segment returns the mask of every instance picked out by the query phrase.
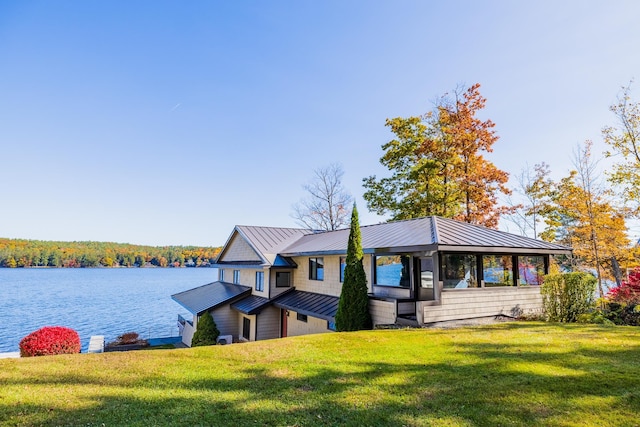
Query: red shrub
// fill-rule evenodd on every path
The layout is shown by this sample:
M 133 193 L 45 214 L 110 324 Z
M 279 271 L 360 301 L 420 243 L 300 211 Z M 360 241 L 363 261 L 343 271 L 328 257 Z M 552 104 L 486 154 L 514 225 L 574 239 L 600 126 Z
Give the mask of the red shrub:
M 606 296 L 610 301 L 632 305 L 640 304 L 640 268 L 637 268 L 628 274 L 628 281 L 623 281 L 620 286 L 612 287 Z
M 21 357 L 26 357 L 48 355 L 80 353 L 81 348 L 80 337 L 76 331 L 69 328 L 57 326 L 51 327 L 44 327 L 33 332 L 22 339 L 19 344 Z

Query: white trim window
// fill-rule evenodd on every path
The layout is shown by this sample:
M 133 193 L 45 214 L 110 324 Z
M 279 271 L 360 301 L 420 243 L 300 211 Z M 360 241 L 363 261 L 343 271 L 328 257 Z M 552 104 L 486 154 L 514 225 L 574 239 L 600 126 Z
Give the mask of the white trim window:
M 258 271 L 256 272 L 255 281 L 255 290 L 258 291 L 264 291 L 264 272 L 262 271 Z
M 233 270 L 233 283 L 235 284 L 239 284 L 240 282 L 240 270 Z

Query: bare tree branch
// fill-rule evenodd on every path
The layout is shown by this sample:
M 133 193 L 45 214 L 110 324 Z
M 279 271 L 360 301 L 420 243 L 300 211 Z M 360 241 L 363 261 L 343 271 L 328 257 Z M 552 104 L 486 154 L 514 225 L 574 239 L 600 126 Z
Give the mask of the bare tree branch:
M 353 199 L 349 192 L 343 187 L 341 182 L 344 172 L 341 165 L 336 162 L 327 166 L 314 170 L 314 175 L 310 182 L 302 187 L 308 192 L 309 197 L 302 199 L 292 207 L 292 216 L 299 225 L 310 229 L 332 231 L 348 225 L 350 216 Z

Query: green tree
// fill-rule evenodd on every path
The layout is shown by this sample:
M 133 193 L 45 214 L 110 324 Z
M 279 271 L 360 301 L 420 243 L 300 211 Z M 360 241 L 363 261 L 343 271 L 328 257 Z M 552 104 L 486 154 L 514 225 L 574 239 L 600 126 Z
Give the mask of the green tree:
M 192 340 L 191 347 L 201 346 L 214 345 L 220 333 L 210 312 L 206 310 L 199 318 Z
M 335 320 L 336 320 L 336 331 L 353 331 L 372 328 L 372 320 L 369 311 L 369 305 L 366 275 L 364 269 L 362 260 L 363 254 L 360 229 L 357 209 L 354 203 L 351 216 L 351 226 L 349 235 L 344 279 Z
M 595 306 L 595 302 L 596 278 L 589 273 L 579 272 L 547 275 L 541 288 L 541 293 L 543 301 L 543 307 L 547 320 L 555 322 L 576 322 L 579 316 L 586 313 Z
M 406 219 L 430 215 L 454 218 L 467 222 L 493 227 L 497 227 L 500 214 L 510 212 L 511 208 L 498 206 L 497 193 L 511 194 L 505 185 L 509 175 L 484 158 L 484 153 L 492 152 L 492 146 L 498 138 L 493 129 L 494 123 L 489 120 L 481 120 L 475 116 L 483 109 L 486 101 L 479 93 L 479 83 L 465 90 L 458 88 L 452 97 L 446 94 L 439 99 L 434 110 L 421 117 L 387 119 L 386 126 L 390 127 L 396 138 L 381 147 L 385 152 L 379 161 L 392 172 L 392 176 L 379 179 L 375 176 L 366 177 L 362 182 L 366 190 L 364 196 L 369 209 L 381 215 L 390 213 L 393 219 Z
M 17 267 L 17 263 L 15 259 L 11 256 L 7 258 L 4 263 L 5 267 L 10 268 L 15 268 Z

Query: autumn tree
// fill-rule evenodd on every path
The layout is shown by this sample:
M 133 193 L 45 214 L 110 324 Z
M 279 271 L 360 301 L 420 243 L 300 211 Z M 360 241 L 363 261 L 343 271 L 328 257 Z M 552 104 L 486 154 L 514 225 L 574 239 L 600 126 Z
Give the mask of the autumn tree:
M 618 163 L 614 164 L 613 169 L 608 178 L 611 183 L 622 187 L 621 195 L 625 201 L 632 203 L 635 216 L 640 216 L 640 104 L 632 102 L 630 94 L 631 83 L 624 88 L 616 103 L 610 106 L 610 111 L 612 111 L 618 120 L 619 127 L 604 127 L 603 132 L 604 142 L 609 145 L 610 150 L 604 153 L 607 157 L 618 158 Z
M 584 147 L 578 147 L 574 153 L 573 164 L 575 169 L 559 181 L 550 195 L 549 203 L 541 210 L 548 227 L 541 236 L 546 240 L 553 240 L 574 248 L 574 266 L 595 269 L 600 295 L 604 295 L 602 281 L 606 278 L 613 278 L 615 265 L 619 259 L 625 257 L 629 244 L 623 210 L 612 205 L 611 191 L 603 187 L 597 172 L 597 162 L 592 159 L 591 154 L 592 142 L 586 141 Z
M 505 185 L 508 180 L 507 173 L 500 170 L 483 156 L 491 150 L 498 137 L 493 129 L 495 125 L 491 120 L 480 120 L 476 114 L 484 108 L 486 100 L 479 92 L 479 83 L 467 89 L 458 88 L 451 97 L 447 93 L 437 100 L 434 110 L 420 117 L 386 119 L 386 124 L 397 137 L 381 147 L 385 152 L 379 161 L 393 173 L 390 177 L 378 178 L 373 175 L 362 180 L 366 191 L 364 195 L 368 208 L 381 215 L 391 214 L 393 219 L 405 219 L 430 215 L 436 215 L 491 227 L 497 227 L 500 214 L 510 209 L 498 205 L 498 193 L 509 194 L 510 190 Z
M 345 226 L 351 213 L 350 208 L 353 198 L 343 185 L 342 180 L 344 173 L 342 166 L 336 162 L 327 166 L 314 170 L 314 175 L 311 181 L 303 187 L 309 195 L 293 206 L 292 217 L 302 226 L 310 229 L 332 231 Z

